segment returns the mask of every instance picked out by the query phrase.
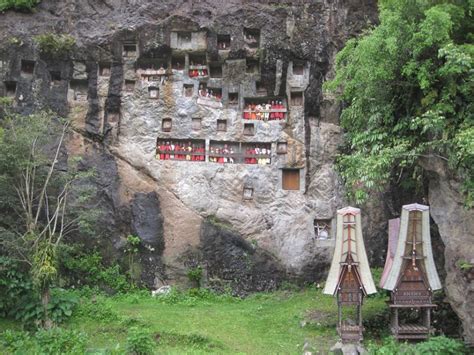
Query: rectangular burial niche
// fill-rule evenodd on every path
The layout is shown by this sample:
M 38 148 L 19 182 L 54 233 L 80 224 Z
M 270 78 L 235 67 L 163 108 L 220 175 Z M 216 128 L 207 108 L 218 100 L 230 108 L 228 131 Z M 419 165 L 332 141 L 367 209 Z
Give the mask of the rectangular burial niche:
M 290 92 L 290 102 L 292 106 L 302 106 L 303 104 L 303 92 L 301 91 Z
M 249 136 L 255 135 L 255 125 L 252 123 L 245 123 L 244 125 L 243 134 Z
M 287 142 L 278 142 L 277 145 L 277 154 L 287 154 Z
M 219 101 L 222 100 L 222 88 L 209 87 L 207 88 L 208 92 L 207 93 L 209 98 L 211 98 Z
M 58 84 L 61 80 L 61 72 L 59 71 L 49 71 L 51 79 L 51 84 Z
M 271 163 L 271 143 L 248 142 L 250 143 L 242 143 L 243 162 L 246 164 L 252 164 L 267 165 Z
M 99 76 L 108 77 L 110 76 L 111 70 L 111 64 L 106 62 L 103 62 L 99 63 Z
M 218 119 L 217 121 L 217 125 L 216 130 L 220 132 L 226 132 L 227 130 L 227 120 L 223 119 Z
M 202 118 L 198 117 L 194 118 L 192 118 L 192 120 L 191 125 L 193 130 L 196 131 L 201 130 L 202 126 Z
M 237 106 L 239 103 L 239 97 L 238 93 L 234 92 L 235 93 L 229 93 L 228 96 L 228 104 L 232 106 Z
M 156 158 L 160 160 L 176 160 L 198 162 L 205 162 L 205 141 L 196 139 L 179 139 L 157 138 L 156 154 Z
M 150 86 L 149 88 L 148 86 L 148 97 L 151 99 L 159 99 L 160 97 L 160 89 L 158 87 L 154 86 Z
M 17 83 L 14 81 L 5 81 L 4 83 L 5 89 L 5 93 L 7 97 L 15 97 L 16 95 Z
M 190 44 L 192 40 L 192 33 L 187 31 L 179 31 L 181 32 L 177 32 L 177 44 L 179 48 L 188 46 Z
M 172 128 L 172 120 L 169 118 L 166 118 L 162 119 L 162 131 L 165 132 L 170 132 Z
M 244 186 L 243 191 L 243 199 L 246 200 L 252 200 L 253 198 L 254 189 L 250 186 Z
M 220 63 L 214 63 L 210 64 L 210 77 L 213 78 L 222 78 L 223 73 L 222 64 Z
M 283 168 L 285 169 L 282 169 L 282 189 L 285 190 L 300 190 L 300 169 L 287 168 Z
M 125 91 L 128 92 L 133 92 L 135 88 L 135 80 L 131 80 L 127 79 L 125 81 Z
M 280 97 L 248 97 L 244 98 L 244 102 L 243 119 L 248 120 L 257 120 L 274 121 L 285 120 L 287 110 L 285 104 L 285 100 Z
M 294 62 L 293 63 L 293 75 L 302 75 L 304 74 L 304 70 L 305 64 L 304 62 L 296 61 Z
M 150 86 L 149 88 L 148 86 L 148 90 L 149 98 L 152 99 L 158 99 L 159 97 L 159 88 L 154 86 Z
M 194 94 L 194 85 L 192 84 L 183 84 L 183 95 L 186 97 L 192 97 Z
M 267 96 L 267 90 L 266 88 L 261 81 L 257 81 L 256 84 L 256 91 L 257 95 L 262 96 Z
M 319 240 L 323 240 L 330 239 L 331 237 L 331 233 L 330 235 L 331 229 L 331 219 L 314 219 L 314 224 L 315 238 Z
M 70 89 L 74 91 L 73 97 L 75 101 L 87 101 L 88 89 L 88 83 L 87 79 L 74 79 L 70 81 Z
M 230 50 L 231 41 L 231 37 L 230 35 L 226 35 L 220 34 L 222 35 L 217 35 L 217 46 L 218 50 Z
M 250 48 L 258 48 L 260 45 L 260 29 L 244 28 L 244 38 L 246 45 Z
M 123 57 L 132 58 L 137 56 L 137 47 L 136 43 L 132 42 L 125 42 L 123 45 L 122 51 L 122 55 Z
M 191 77 L 208 76 L 208 70 L 206 54 L 205 53 L 201 54 L 197 53 L 192 53 L 190 54 L 189 55 L 189 70 L 188 74 L 190 78 Z
M 233 164 L 234 163 L 239 163 L 239 143 L 235 142 L 221 141 L 212 141 L 211 139 L 209 149 L 209 162 L 220 163 L 222 164 L 227 163 Z
M 172 57 L 171 61 L 172 69 L 175 70 L 181 71 L 184 70 L 185 66 L 185 56 L 183 55 L 173 54 Z
M 190 53 L 189 56 L 189 65 L 194 67 L 199 66 L 207 66 L 207 58 L 205 53 Z
M 29 60 L 21 60 L 21 74 L 30 76 L 33 75 L 35 66 L 35 61 Z
M 246 73 L 249 74 L 258 74 L 259 72 L 259 61 L 255 59 L 251 58 L 246 58 Z

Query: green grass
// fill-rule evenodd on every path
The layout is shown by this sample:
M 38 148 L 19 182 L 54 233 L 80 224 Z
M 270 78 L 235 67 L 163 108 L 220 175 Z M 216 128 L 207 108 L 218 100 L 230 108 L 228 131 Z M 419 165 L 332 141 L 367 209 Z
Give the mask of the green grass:
M 94 307 L 107 308 L 107 312 L 98 313 L 90 310 L 75 317 L 63 326 L 88 333 L 89 341 L 88 347 L 95 353 L 109 351 L 120 353 L 124 352 L 128 329 L 134 325 L 142 326 L 151 330 L 157 342 L 156 351 L 162 354 L 201 354 L 206 353 L 231 354 L 301 354 L 305 342 L 309 342 L 314 350 L 325 352 L 337 341 L 336 326 L 336 307 L 334 298 L 322 295 L 320 290 L 308 289 L 301 291 L 283 291 L 267 294 L 257 294 L 244 300 L 228 297 L 218 297 L 211 295 L 207 297 L 181 296 L 164 300 L 142 295 L 131 295 L 111 298 L 99 297 Z M 385 306 L 383 298 L 372 298 L 367 300 L 363 310 L 369 315 L 381 311 Z M 5 321 L 0 323 L 0 331 L 16 325 Z

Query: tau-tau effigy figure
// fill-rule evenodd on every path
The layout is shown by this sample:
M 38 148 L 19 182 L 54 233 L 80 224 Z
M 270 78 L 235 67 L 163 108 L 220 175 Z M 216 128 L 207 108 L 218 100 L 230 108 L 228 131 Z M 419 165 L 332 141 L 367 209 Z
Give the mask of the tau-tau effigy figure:
M 432 291 L 441 289 L 441 284 L 435 266 L 433 258 L 430 234 L 429 207 L 418 204 L 411 204 L 402 206 L 401 218 L 389 220 L 389 236 L 388 249 L 385 266 L 380 283 L 381 288 L 391 291 L 390 307 L 391 311 L 391 332 L 398 339 L 425 339 L 433 332 L 430 319 L 430 310 L 437 306 L 432 303 Z
M 363 332 L 361 308 L 363 303 L 364 296 L 377 292 L 372 278 L 364 244 L 361 226 L 361 218 L 360 209 L 351 207 L 347 207 L 337 211 L 336 244 L 333 258 L 326 284 L 323 293 L 337 296 L 338 314 L 338 332 L 343 342 L 360 342 L 363 338 Z M 345 310 L 350 307 L 355 307 L 356 313 L 356 320 L 347 319 L 343 319 L 343 306 Z

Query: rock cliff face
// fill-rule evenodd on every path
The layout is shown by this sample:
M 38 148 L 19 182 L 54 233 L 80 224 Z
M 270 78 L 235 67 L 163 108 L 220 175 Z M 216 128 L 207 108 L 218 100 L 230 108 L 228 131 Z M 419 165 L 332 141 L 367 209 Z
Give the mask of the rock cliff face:
M 137 234 L 142 242 L 140 258 L 142 278 L 150 287 L 185 278 L 187 270 L 196 260 L 210 267 L 209 273 L 225 278 L 216 265 L 225 257 L 234 279 L 250 275 L 243 284 L 244 290 L 272 288 L 288 275 L 305 280 L 323 280 L 332 251 L 333 240 L 317 239 L 315 221 L 330 228 L 335 210 L 343 205 L 341 188 L 333 163 L 341 138 L 336 105 L 321 93 L 322 82 L 331 72 L 333 57 L 349 33 L 358 32 L 375 15 L 374 2 L 276 1 L 166 1 L 157 6 L 153 1 L 54 2 L 43 1 L 34 15 L 7 13 L 2 15 L 1 31 L 11 38 L 3 41 L 1 63 L 4 94 L 15 96 L 17 109 L 25 113 L 47 106 L 74 119 L 75 133 L 69 138 L 69 154 L 85 154 L 85 164 L 97 170 L 105 223 L 101 226 L 114 250 L 123 251 L 127 234 Z M 63 57 L 52 57 L 39 49 L 32 36 L 51 32 L 69 33 L 76 39 L 75 50 Z M 243 113 L 252 105 L 267 105 L 273 101 L 280 104 L 278 113 Z M 199 161 L 189 154 L 160 154 L 159 149 L 181 146 L 204 155 Z M 217 232 L 208 222 L 202 223 L 207 217 L 232 226 L 232 238 L 227 230 Z M 257 265 L 273 265 L 260 275 L 255 265 L 248 269 L 241 261 L 243 252 Z M 238 253 L 231 245 L 239 239 Z
M 338 106 L 321 92 L 322 83 L 332 75 L 335 54 L 349 37 L 376 21 L 376 6 L 373 0 L 248 1 L 244 0 L 162 1 L 141 0 L 55 1 L 43 0 L 34 14 L 0 13 L 0 90 L 3 95 L 14 96 L 16 108 L 24 114 L 45 106 L 72 118 L 76 129 L 68 141 L 68 153 L 85 155 L 84 164 L 96 169 L 103 220 L 99 227 L 113 259 L 124 253 L 126 235 L 135 234 L 142 240 L 139 259 L 141 277 L 151 288 L 172 282 L 185 282 L 188 269 L 202 265 L 210 285 L 217 288 L 222 281 L 241 293 L 272 288 L 286 278 L 314 281 L 324 280 L 333 249 L 333 240 L 318 238 L 316 231 L 325 225 L 331 230 L 336 209 L 345 205 L 342 188 L 334 169 L 334 161 L 342 136 L 338 121 Z M 453 258 L 464 253 L 459 247 L 466 237 L 459 229 L 455 240 L 443 214 L 444 177 L 434 181 L 430 193 L 433 215 L 446 247 L 446 266 L 448 283 L 460 282 L 447 293 L 466 325 L 472 324 L 472 307 L 460 296 L 469 284 L 455 268 Z M 401 210 L 376 200 L 363 211 L 368 254 L 374 265 L 382 265 L 386 246 L 386 220 Z M 36 35 L 50 32 L 67 33 L 75 38 L 76 46 L 69 55 L 53 57 L 40 51 L 32 38 Z M 250 120 L 249 105 L 266 104 L 273 101 L 282 101 L 281 120 L 272 113 L 261 115 L 262 120 Z M 197 155 L 160 152 L 171 145 L 189 147 Z M 459 209 L 458 202 L 449 200 L 449 204 Z

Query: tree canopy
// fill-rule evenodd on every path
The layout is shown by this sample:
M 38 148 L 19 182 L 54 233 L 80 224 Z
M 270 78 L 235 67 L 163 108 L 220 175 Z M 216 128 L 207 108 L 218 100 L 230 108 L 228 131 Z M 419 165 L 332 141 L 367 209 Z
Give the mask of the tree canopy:
M 365 201 L 373 191 L 382 190 L 401 176 L 410 176 L 411 182 L 415 181 L 421 175 L 420 159 L 429 158 L 445 161 L 450 170 L 461 182 L 467 206 L 474 206 L 474 114 L 473 105 L 474 89 L 473 0 L 445 1 L 411 0 L 385 0 L 380 3 L 380 24 L 372 28 L 358 38 L 349 40 L 336 59 L 336 74 L 334 80 L 326 83 L 325 88 L 334 91 L 343 102 L 341 123 L 346 132 L 346 145 L 338 161 L 340 172 L 352 197 L 359 203 Z

